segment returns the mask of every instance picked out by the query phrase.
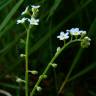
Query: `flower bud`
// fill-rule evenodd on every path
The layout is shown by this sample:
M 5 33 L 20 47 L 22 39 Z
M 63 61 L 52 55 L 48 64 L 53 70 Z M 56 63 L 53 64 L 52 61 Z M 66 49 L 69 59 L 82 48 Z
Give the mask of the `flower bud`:
M 47 75 L 43 74 L 45 75 L 40 75 L 39 79 L 40 78 L 46 79 L 47 77 Z
M 36 88 L 39 93 L 42 89 L 40 86 L 37 86 Z
M 40 5 L 35 6 L 35 5 L 30 6 L 32 7 L 32 11 L 33 13 L 32 17 L 36 17 L 36 16 L 39 11 L 39 9 Z
M 38 71 L 34 70 L 30 71 L 28 71 L 34 75 L 37 75 L 38 73 Z
M 23 15 L 24 15 L 28 13 L 29 6 L 27 6 L 25 10 L 20 14 Z
M 59 47 L 57 47 L 57 52 L 59 52 L 61 48 Z
M 58 64 L 54 63 L 50 65 L 54 68 L 58 67 L 57 66 L 57 65 Z
M 91 45 L 90 44 L 91 39 L 90 38 L 86 36 L 86 37 L 83 38 L 81 42 L 81 47 L 83 48 L 87 48 Z
M 25 83 L 25 80 L 21 80 L 23 79 L 17 77 L 16 81 L 17 83 L 21 83 L 21 82 Z
M 23 57 L 25 57 L 25 54 L 20 54 L 21 59 Z

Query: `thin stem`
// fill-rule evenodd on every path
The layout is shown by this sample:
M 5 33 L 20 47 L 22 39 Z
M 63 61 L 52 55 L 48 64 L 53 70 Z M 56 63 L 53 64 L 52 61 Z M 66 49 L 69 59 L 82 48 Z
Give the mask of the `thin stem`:
M 71 34 L 71 42 L 73 38 L 73 37 Z
M 27 28 L 24 22 L 23 25 L 25 28 L 27 33 Z
M 54 61 L 60 54 L 66 47 L 72 43 L 79 41 L 81 40 L 79 38 L 78 40 L 74 40 L 67 43 L 61 48 L 59 52 L 57 52 L 48 64 L 41 76 L 39 78 L 32 91 L 30 94 L 30 96 L 33 96 L 35 92 L 37 86 L 39 85 L 43 78 L 43 75 L 47 75 L 46 74 L 51 66 L 51 65 Z
M 64 46 L 66 44 L 66 40 L 64 40 Z
M 26 46 L 25 47 L 25 61 L 26 63 L 25 68 L 26 66 L 25 78 L 26 82 L 25 83 L 25 92 L 26 96 L 28 96 L 28 53 L 29 43 L 29 39 L 31 26 L 30 25 L 27 31 Z

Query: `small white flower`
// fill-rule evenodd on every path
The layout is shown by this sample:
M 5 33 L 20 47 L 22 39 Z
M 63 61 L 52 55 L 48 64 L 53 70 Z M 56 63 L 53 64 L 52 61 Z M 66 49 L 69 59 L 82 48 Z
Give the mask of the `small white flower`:
M 57 52 L 59 52 L 61 48 L 59 47 L 57 47 Z
M 20 14 L 22 15 L 26 14 L 28 11 L 29 6 L 25 7 L 27 8 Z
M 70 33 L 66 32 L 68 33 L 60 32 L 60 35 L 56 37 L 59 38 L 61 40 L 68 39 L 69 38 L 68 34 Z
M 17 24 L 22 23 L 23 23 L 28 19 L 24 17 L 25 18 L 20 19 L 22 20 L 17 20 Z
M 78 31 L 82 34 L 80 35 L 86 35 L 86 31 L 80 30 L 82 31 Z
M 39 19 L 31 18 L 32 19 L 28 19 L 29 23 L 32 25 L 38 25 L 39 21 Z
M 30 7 L 37 9 L 41 6 L 39 5 L 35 6 L 37 5 L 33 5 Z
M 79 28 L 73 28 L 69 30 L 66 31 L 70 32 L 71 35 L 80 35 L 81 31 L 80 33 Z

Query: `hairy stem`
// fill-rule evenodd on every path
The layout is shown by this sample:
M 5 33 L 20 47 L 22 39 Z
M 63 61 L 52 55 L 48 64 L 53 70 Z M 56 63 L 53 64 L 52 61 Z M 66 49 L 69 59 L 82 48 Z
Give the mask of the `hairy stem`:
M 52 63 L 54 63 L 54 61 L 60 54 L 66 47 L 72 43 L 79 41 L 81 40 L 79 39 L 77 39 L 75 40 L 70 41 L 63 46 L 60 50 L 60 51 L 56 53 L 48 64 L 41 76 L 39 78 L 32 91 L 30 94 L 30 96 L 33 96 L 36 90 L 36 88 L 40 83 L 42 81 L 44 74 L 45 76 L 51 66 Z
M 26 82 L 25 83 L 25 92 L 26 96 L 28 96 L 28 53 L 29 43 L 29 39 L 31 26 L 30 25 L 27 31 L 26 46 L 25 47 L 25 63 L 26 61 L 25 69 L 26 67 L 25 78 Z

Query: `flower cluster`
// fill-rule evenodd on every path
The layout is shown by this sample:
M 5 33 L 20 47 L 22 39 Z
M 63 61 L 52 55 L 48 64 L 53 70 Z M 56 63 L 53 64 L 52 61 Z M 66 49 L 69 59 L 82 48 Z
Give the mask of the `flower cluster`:
M 23 15 L 27 14 L 28 16 L 28 14 L 32 17 L 30 18 L 23 17 L 22 19 L 17 20 L 17 24 L 21 24 L 20 23 L 22 24 L 26 22 L 24 21 L 28 21 L 30 25 L 38 25 L 39 21 L 39 19 L 35 19 L 36 15 L 37 14 L 39 10 L 37 9 L 41 6 L 37 5 L 38 6 L 33 5 L 31 6 L 32 10 L 32 16 L 30 13 L 28 9 L 29 9 L 29 6 L 27 6 L 23 12 L 20 14 Z
M 60 39 L 60 40 L 64 40 L 69 38 L 69 35 L 74 36 L 82 35 L 80 36 L 86 35 L 86 31 L 80 30 L 78 29 L 80 28 L 73 28 L 69 30 L 66 30 L 66 33 L 62 32 L 64 31 L 61 31 L 59 36 L 56 37 Z
M 73 28 L 69 30 L 66 31 L 69 32 L 71 33 L 69 34 L 76 36 L 81 35 L 83 35 L 81 34 L 86 35 L 86 31 L 80 30 L 78 29 L 80 28 Z
M 78 29 L 80 28 L 71 28 L 70 30 L 66 30 L 65 34 L 63 31 L 61 31 L 59 36 L 56 37 L 60 39 L 58 40 L 61 40 L 66 41 L 64 40 L 69 39 L 70 35 L 72 37 L 73 36 L 77 39 L 79 35 L 79 39 L 81 40 L 81 47 L 83 47 L 84 48 L 89 46 L 90 44 L 91 39 L 87 36 L 86 35 L 86 31 L 80 30 Z M 57 49 L 57 51 L 58 51 L 58 50 Z

